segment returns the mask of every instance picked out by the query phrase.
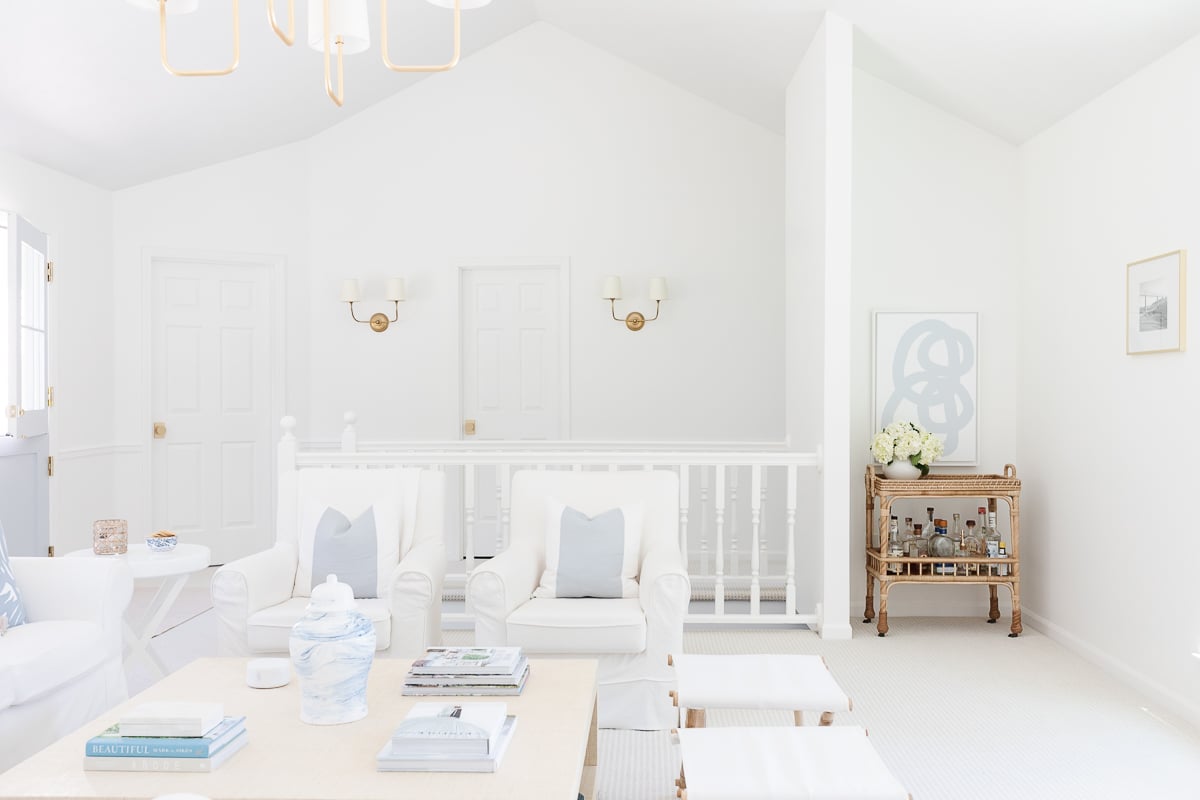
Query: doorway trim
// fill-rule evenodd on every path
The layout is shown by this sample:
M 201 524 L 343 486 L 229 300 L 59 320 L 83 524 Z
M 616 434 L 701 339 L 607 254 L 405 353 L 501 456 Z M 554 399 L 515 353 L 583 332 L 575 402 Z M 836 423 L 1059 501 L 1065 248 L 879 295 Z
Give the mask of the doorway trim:
M 463 324 L 465 316 L 463 291 L 464 273 L 468 270 L 554 269 L 558 271 L 560 327 L 559 350 L 560 388 L 559 395 L 560 410 L 559 419 L 560 441 L 571 440 L 571 408 L 570 401 L 571 371 L 570 259 L 566 257 L 475 257 L 454 259 L 456 279 L 457 335 L 458 342 L 456 374 L 458 405 L 455 440 L 467 440 L 462 427 L 465 416 L 465 403 L 462 393 L 464 388 L 462 379 L 465 348 L 463 337 Z
M 286 345 L 286 256 L 278 255 L 156 247 L 142 249 L 141 291 L 142 307 L 145 311 L 141 321 L 142 410 L 140 415 L 142 430 L 138 437 L 143 454 L 143 476 L 149 481 L 153 462 L 153 382 L 151 377 L 153 362 L 153 272 L 156 262 L 186 263 L 200 266 L 216 262 L 224 266 L 245 267 L 267 267 L 271 280 L 270 369 L 268 406 L 275 425 L 285 416 L 287 360 Z M 270 469 L 271 532 L 275 524 L 278 469 Z M 148 490 L 143 493 L 143 517 L 149 525 L 153 519 L 153 492 Z M 267 445 L 272 448 L 270 462 L 275 463 L 274 446 L 277 439 L 269 439 Z M 269 548 L 271 539 L 263 545 Z

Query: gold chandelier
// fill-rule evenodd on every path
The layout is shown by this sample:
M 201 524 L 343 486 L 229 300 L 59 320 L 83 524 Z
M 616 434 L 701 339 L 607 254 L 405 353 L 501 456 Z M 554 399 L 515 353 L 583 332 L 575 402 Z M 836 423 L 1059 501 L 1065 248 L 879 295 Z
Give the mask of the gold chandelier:
M 369 49 L 369 33 L 366 0 L 309 0 L 309 46 L 324 53 L 325 92 L 336 105 L 342 106 L 344 101 L 343 57 Z M 211 77 L 231 74 L 238 66 L 240 54 L 240 31 L 239 0 L 232 0 L 232 59 L 228 67 L 205 70 L 181 70 L 172 66 L 168 58 L 167 35 L 167 16 L 192 13 L 197 9 L 199 0 L 127 0 L 140 8 L 159 11 L 160 55 L 163 67 L 172 75 L 182 77 Z M 389 70 L 402 73 L 437 72 L 449 70 L 458 64 L 461 52 L 460 31 L 461 10 L 486 6 L 491 0 L 427 0 L 434 5 L 453 9 L 453 48 L 451 57 L 446 63 L 418 65 L 396 64 L 391 59 L 388 42 L 388 0 L 381 0 L 380 31 L 382 61 Z M 282 29 L 276 17 L 276 0 L 267 0 L 267 16 L 271 28 L 285 45 L 292 46 L 295 41 L 295 0 L 287 0 L 287 30 Z M 335 51 L 337 64 L 336 91 L 334 87 L 332 61 Z

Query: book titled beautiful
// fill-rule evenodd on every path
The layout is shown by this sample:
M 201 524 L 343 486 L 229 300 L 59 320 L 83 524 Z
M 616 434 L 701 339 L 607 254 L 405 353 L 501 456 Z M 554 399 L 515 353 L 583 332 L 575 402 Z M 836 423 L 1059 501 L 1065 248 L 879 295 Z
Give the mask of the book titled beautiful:
M 83 769 L 89 771 L 129 771 L 152 772 L 210 772 L 216 769 L 246 745 L 248 737 L 244 729 L 230 741 L 208 757 L 110 756 L 84 756 Z
M 520 647 L 436 647 L 428 649 L 422 658 L 414 661 L 410 670 L 413 675 L 495 674 L 500 675 L 513 674 L 522 658 L 522 651 Z
M 87 741 L 85 756 L 106 757 L 153 757 L 208 758 L 245 730 L 245 716 L 239 717 L 228 717 L 202 737 L 165 737 L 121 736 L 119 725 L 115 724 Z

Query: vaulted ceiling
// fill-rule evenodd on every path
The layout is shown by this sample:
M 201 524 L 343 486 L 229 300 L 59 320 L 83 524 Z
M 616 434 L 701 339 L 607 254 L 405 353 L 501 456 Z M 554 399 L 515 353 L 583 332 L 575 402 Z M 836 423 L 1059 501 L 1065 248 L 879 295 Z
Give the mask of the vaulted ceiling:
M 464 57 L 535 21 L 543 20 L 768 128 L 782 131 L 784 91 L 826 9 L 855 23 L 857 65 L 1017 145 L 1199 32 L 1200 4 L 1192 0 L 495 0 L 488 6 L 463 13 Z M 424 78 L 388 72 L 378 59 L 379 4 L 368 2 L 373 40 L 370 52 L 347 58 L 346 105 L 338 109 L 324 96 L 322 57 L 303 45 L 307 1 L 296 0 L 301 42 L 287 49 L 270 33 L 262 0 L 242 0 L 242 61 L 234 75 L 218 78 L 172 78 L 159 66 L 157 17 L 121 0 L 2 0 L 0 8 L 0 148 L 107 188 L 120 188 L 303 139 Z M 230 54 L 230 0 L 202 0 L 196 14 L 170 18 L 171 60 L 186 69 L 221 66 Z M 419 0 L 390 0 L 392 56 L 430 63 L 445 60 L 449 49 L 449 12 Z

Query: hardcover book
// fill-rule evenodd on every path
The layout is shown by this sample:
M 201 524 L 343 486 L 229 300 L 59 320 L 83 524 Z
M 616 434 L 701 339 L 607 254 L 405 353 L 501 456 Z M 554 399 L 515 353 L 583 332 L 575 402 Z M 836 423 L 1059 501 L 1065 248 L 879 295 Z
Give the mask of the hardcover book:
M 377 771 L 437 772 L 495 772 L 499 767 L 516 727 L 516 716 L 508 716 L 504 722 L 492 752 L 485 756 L 470 754 L 456 754 L 438 756 L 418 755 L 403 755 L 395 753 L 393 742 L 386 743 L 377 756 Z
M 116 724 L 88 740 L 85 751 L 85 756 L 106 757 L 157 757 L 206 758 L 215 753 L 245 730 L 245 717 L 228 717 L 202 737 L 140 737 L 122 736 Z
M 521 647 L 436 647 L 428 649 L 422 658 L 414 661 L 410 670 L 413 675 L 512 674 L 522 657 Z
M 393 733 L 392 746 L 394 754 L 436 756 L 454 754 L 488 755 L 494 748 L 507 716 L 506 704 L 501 702 L 450 703 L 436 702 L 416 703 Z
M 514 685 L 509 683 L 491 683 L 481 682 L 461 683 L 451 679 L 418 684 L 406 682 L 401 689 L 401 694 L 405 696 L 513 696 L 520 695 L 529 676 L 529 669 L 527 665 L 521 675 L 519 682 Z
M 405 678 L 405 685 L 415 686 L 422 685 L 436 686 L 447 685 L 469 685 L 473 684 L 492 685 L 515 685 L 521 682 L 528 670 L 528 662 L 526 658 L 522 657 L 515 666 L 513 672 L 504 674 L 417 674 L 410 672 Z
M 103 756 L 84 756 L 83 770 L 94 771 L 190 772 L 210 772 L 216 769 L 247 744 L 247 735 L 244 730 L 228 743 L 205 758 L 177 757 Z
M 214 702 L 157 702 L 141 704 L 132 709 L 120 718 L 118 725 L 121 736 L 131 736 L 200 737 L 218 725 L 224 718 L 223 704 Z

